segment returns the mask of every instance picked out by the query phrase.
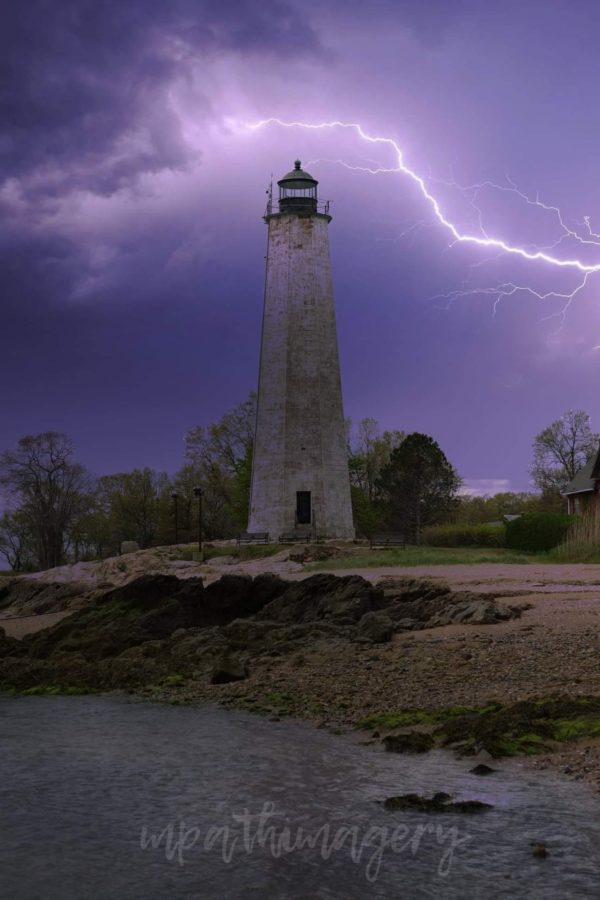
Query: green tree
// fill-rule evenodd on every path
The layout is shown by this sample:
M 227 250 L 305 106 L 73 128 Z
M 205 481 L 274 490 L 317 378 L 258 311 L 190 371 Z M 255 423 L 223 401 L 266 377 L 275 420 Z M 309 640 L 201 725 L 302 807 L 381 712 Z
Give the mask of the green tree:
M 422 529 L 427 525 L 435 524 L 445 519 L 457 504 L 457 494 L 462 481 L 435 440 L 428 435 L 412 432 L 392 451 L 389 463 L 384 467 L 378 482 L 378 488 L 381 492 L 386 524 L 390 529 L 403 533 L 407 540 L 419 543 Z
M 98 482 L 96 516 L 96 538 L 109 546 L 112 552 L 117 552 L 122 540 L 134 540 L 143 548 L 150 547 L 160 539 L 168 540 L 170 536 L 170 528 L 168 523 L 170 482 L 167 475 L 148 468 L 134 470 L 128 473 L 119 473 L 101 477 Z
M 176 477 L 175 482 L 178 490 L 186 482 L 188 492 L 192 485 L 202 487 L 204 491 L 203 506 L 205 535 L 210 538 L 230 537 L 247 525 L 249 507 L 256 410 L 256 395 L 252 392 L 247 399 L 225 414 L 218 422 L 208 426 L 197 426 L 186 435 L 185 442 L 186 464 Z
M 395 430 L 380 432 L 378 422 L 372 418 L 363 418 L 353 431 L 350 421 L 347 423 L 348 435 L 348 460 L 354 523 L 357 533 L 369 538 L 382 527 L 383 513 L 380 492 L 378 484 L 382 470 L 389 461 L 392 451 L 400 445 L 405 436 L 403 432 Z
M 530 512 L 564 512 L 564 500 L 557 494 L 549 492 L 542 493 L 522 492 L 500 492 L 493 495 L 481 496 L 461 496 L 452 517 L 452 521 L 457 524 L 483 524 L 502 520 L 505 515 L 515 515 Z
M 582 410 L 569 410 L 560 418 L 551 423 L 535 437 L 533 445 L 533 461 L 530 471 L 536 485 L 542 493 L 561 494 L 580 468 L 584 466 L 598 448 L 600 435 L 591 432 L 589 415 Z

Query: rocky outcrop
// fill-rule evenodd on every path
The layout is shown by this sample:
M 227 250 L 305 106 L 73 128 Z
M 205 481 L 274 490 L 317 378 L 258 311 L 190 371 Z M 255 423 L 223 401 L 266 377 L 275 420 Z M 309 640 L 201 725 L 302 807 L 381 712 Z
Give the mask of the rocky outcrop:
M 455 595 L 443 586 L 406 579 L 394 580 L 393 585 L 375 586 L 359 576 L 338 577 L 332 574 L 317 574 L 297 582 L 288 582 L 275 575 L 226 575 L 206 587 L 200 578 L 181 579 L 165 573 L 144 575 L 133 580 L 95 592 L 85 605 L 49 628 L 17 641 L 0 638 L 0 685 L 29 686 L 41 679 L 71 681 L 96 688 L 131 687 L 157 682 L 173 673 L 209 679 L 216 685 L 247 677 L 247 660 L 256 657 L 284 656 L 306 646 L 316 646 L 319 641 L 348 641 L 375 645 L 389 642 L 397 631 L 434 626 L 447 621 L 497 621 L 505 614 L 489 596 Z M 56 590 L 54 585 L 35 581 L 22 587 L 24 603 Z M 72 582 L 58 586 L 64 591 L 64 602 L 71 602 L 77 588 Z M 426 735 L 402 740 L 426 741 Z
M 357 576 L 340 577 L 323 573 L 312 576 L 288 585 L 283 593 L 264 607 L 258 618 L 279 622 L 293 622 L 298 623 L 327 621 L 354 626 L 365 613 L 383 608 L 385 604 L 383 592 L 361 577 Z
M 435 740 L 431 734 L 424 732 L 415 731 L 388 735 L 383 738 L 383 743 L 387 751 L 397 753 L 422 753 L 427 752 L 433 748 L 435 744 Z
M 365 613 L 358 622 L 357 631 L 357 640 L 375 644 L 389 642 L 393 635 L 395 630 L 394 623 L 385 610 L 378 610 Z
M 46 582 L 24 577 L 7 578 L 0 579 L 0 610 L 11 606 L 11 614 L 32 615 L 61 611 L 83 603 L 89 593 L 89 585 L 78 582 Z
M 221 655 L 215 663 L 211 676 L 211 684 L 224 684 L 244 680 L 248 677 L 248 667 L 245 661 L 238 656 L 230 652 Z
M 521 616 L 521 608 L 500 603 L 488 594 L 479 594 L 471 592 L 454 592 L 442 582 L 405 578 L 387 578 L 378 580 L 377 587 L 382 591 L 388 616 L 395 620 L 398 630 L 414 630 L 454 624 L 470 624 L 475 625 L 490 624 Z
M 467 813 L 477 813 L 486 811 L 494 807 L 490 804 L 476 800 L 454 801 L 451 795 L 441 792 L 437 792 L 431 797 L 427 797 L 413 793 L 395 796 L 386 799 L 383 805 L 386 810 L 409 810 L 432 813 L 446 813 L 450 812 Z

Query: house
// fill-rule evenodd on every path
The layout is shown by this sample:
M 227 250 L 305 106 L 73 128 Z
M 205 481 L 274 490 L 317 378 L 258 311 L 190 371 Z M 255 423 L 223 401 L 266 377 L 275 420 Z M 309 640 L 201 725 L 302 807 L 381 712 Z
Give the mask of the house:
M 567 498 L 569 514 L 580 514 L 593 511 L 600 514 L 600 448 L 591 458 L 577 473 L 565 489 L 564 494 Z

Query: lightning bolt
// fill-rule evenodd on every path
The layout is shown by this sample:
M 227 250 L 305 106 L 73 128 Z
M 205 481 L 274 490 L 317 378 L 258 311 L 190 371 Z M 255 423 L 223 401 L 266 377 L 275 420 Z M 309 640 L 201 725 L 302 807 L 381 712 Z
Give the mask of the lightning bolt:
M 367 144 L 382 146 L 392 152 L 394 164 L 387 167 L 372 160 L 366 160 L 371 165 L 352 165 L 341 159 L 330 160 L 352 171 L 364 172 L 372 175 L 401 174 L 415 185 L 433 214 L 433 221 L 450 235 L 450 247 L 456 244 L 466 244 L 497 251 L 492 257 L 471 266 L 469 278 L 474 268 L 504 255 L 513 256 L 556 269 L 571 270 L 578 275 L 577 283 L 572 291 L 538 291 L 529 286 L 508 282 L 485 288 L 468 287 L 465 281 L 462 287 L 436 298 L 446 300 L 449 305 L 456 298 L 474 294 L 487 294 L 495 297 L 494 312 L 502 298 L 523 292 L 543 301 L 556 298 L 565 302 L 562 311 L 549 317 L 558 316 L 563 322 L 568 309 L 575 298 L 586 286 L 590 275 L 600 271 L 600 262 L 588 262 L 569 251 L 569 256 L 556 252 L 563 242 L 569 240 L 581 247 L 600 248 L 600 234 L 594 231 L 588 216 L 571 228 L 567 223 L 559 207 L 545 203 L 538 196 L 532 197 L 522 191 L 507 175 L 505 185 L 487 181 L 464 186 L 454 180 L 442 181 L 431 177 L 425 178 L 405 163 L 401 147 L 393 138 L 367 133 L 360 124 L 338 120 L 316 123 L 289 121 L 272 117 L 246 125 L 251 131 L 273 126 L 289 129 L 297 128 L 311 131 L 340 130 L 352 132 Z M 501 236 L 491 234 L 489 228 L 484 226 L 483 215 L 479 202 L 482 194 L 486 189 L 510 193 L 529 206 L 536 207 L 554 218 L 561 234 L 549 248 L 513 243 Z M 473 208 L 479 229 L 472 231 L 458 225 L 449 218 L 428 183 L 446 185 L 461 191 Z M 420 222 L 413 228 L 406 229 L 402 234 L 406 234 L 427 223 Z

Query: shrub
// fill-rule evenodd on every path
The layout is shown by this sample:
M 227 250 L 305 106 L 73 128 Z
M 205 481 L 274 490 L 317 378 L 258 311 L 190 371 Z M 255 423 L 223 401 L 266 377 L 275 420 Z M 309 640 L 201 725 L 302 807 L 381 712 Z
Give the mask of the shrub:
M 442 547 L 463 547 L 467 546 L 486 547 L 505 547 L 505 525 L 453 525 L 431 526 L 423 530 L 423 542 L 429 546 Z
M 541 552 L 551 550 L 564 540 L 572 521 L 570 516 L 560 513 L 526 513 L 506 524 L 506 546 L 513 549 L 531 552 Z

